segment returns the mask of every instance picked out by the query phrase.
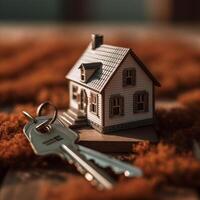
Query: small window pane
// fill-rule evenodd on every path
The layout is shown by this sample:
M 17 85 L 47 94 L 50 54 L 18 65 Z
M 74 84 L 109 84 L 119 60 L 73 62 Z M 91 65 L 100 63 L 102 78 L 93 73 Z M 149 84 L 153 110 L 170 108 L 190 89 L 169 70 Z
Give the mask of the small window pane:
M 96 114 L 97 114 L 97 98 L 98 98 L 97 94 L 91 93 L 90 96 L 90 111 Z
M 144 103 L 138 103 L 137 105 L 137 109 L 140 111 L 144 110 Z
M 124 105 L 123 101 L 123 97 L 118 95 L 117 96 L 111 97 L 110 102 L 111 102 L 110 107 L 110 115 L 115 116 L 123 115 L 123 109 L 124 111 L 123 105 L 124 107 L 123 103 Z
M 123 78 L 124 84 L 125 86 L 132 85 L 135 83 L 135 72 L 134 74 L 135 70 L 136 69 L 125 69 L 125 70 L 123 74 L 124 77 Z
M 119 108 L 120 107 L 114 107 L 113 110 L 113 114 L 115 115 L 119 115 L 120 112 L 118 111 L 120 111 Z
M 139 91 L 134 94 L 133 103 L 133 111 L 137 113 L 138 112 L 144 112 L 148 111 L 148 93 L 144 91 Z
M 127 85 L 131 85 L 132 82 L 131 79 L 132 81 L 131 77 L 129 77 L 126 79 L 126 83 Z

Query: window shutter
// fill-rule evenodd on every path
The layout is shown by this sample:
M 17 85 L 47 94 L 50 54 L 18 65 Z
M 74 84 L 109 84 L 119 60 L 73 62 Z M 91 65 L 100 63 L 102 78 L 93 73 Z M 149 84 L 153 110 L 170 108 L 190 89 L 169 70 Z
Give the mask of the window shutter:
M 89 104 L 90 113 L 92 110 L 92 93 L 90 93 Z
M 96 110 L 97 108 L 96 113 L 98 117 L 99 115 L 99 102 L 98 95 L 96 95 Z
M 137 113 L 137 94 L 135 94 L 137 93 L 133 94 L 133 113 Z
M 124 97 L 121 96 L 120 99 L 120 106 L 121 110 L 120 111 L 120 115 L 124 115 Z
M 122 79 L 123 83 L 123 86 L 126 86 L 126 74 L 127 70 L 123 70 L 122 78 L 123 80 Z
M 144 94 L 144 105 L 145 109 L 144 107 L 146 113 L 147 112 L 149 111 L 148 105 L 149 103 L 148 97 L 149 98 L 148 92 L 145 91 Z
M 109 116 L 112 117 L 113 117 L 113 108 L 112 110 L 113 104 L 113 99 L 114 98 L 110 97 L 109 104 Z
M 133 87 L 134 86 L 136 85 L 136 70 L 134 68 L 132 71 L 133 75 L 132 82 Z

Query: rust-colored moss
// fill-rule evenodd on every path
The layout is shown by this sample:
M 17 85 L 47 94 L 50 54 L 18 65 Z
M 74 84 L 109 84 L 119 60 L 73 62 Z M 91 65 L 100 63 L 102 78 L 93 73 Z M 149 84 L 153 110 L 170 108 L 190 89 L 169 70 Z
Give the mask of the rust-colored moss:
M 177 39 L 169 39 L 165 40 L 157 38 L 148 38 L 141 40 L 133 40 L 129 37 L 122 42 L 119 34 L 109 41 L 111 44 L 131 47 L 151 69 L 162 84 L 162 86 L 157 93 L 157 97 L 165 97 L 169 98 L 179 96 L 179 101 L 186 106 L 183 108 L 177 108 L 169 110 L 161 109 L 156 110 L 157 120 L 156 125 L 160 139 L 159 144 L 152 144 L 148 142 L 141 142 L 133 146 L 134 157 L 133 154 L 119 157 L 122 159 L 127 160 L 142 168 L 144 172 L 144 177 L 136 179 L 126 180 L 121 178 L 118 184 L 113 191 L 99 192 L 92 188 L 79 176 L 70 175 L 68 181 L 55 186 L 46 184 L 41 190 L 41 194 L 44 199 L 66 199 L 70 199 L 158 199 L 157 195 L 160 188 L 170 185 L 172 187 L 187 187 L 197 191 L 200 187 L 200 163 L 195 157 L 193 153 L 193 140 L 200 142 L 200 119 L 199 115 L 200 107 L 200 91 L 197 89 L 200 85 L 199 60 L 200 51 Z M 13 43 L 2 41 L 0 39 L 0 96 L 0 104 L 3 109 L 5 104 L 10 105 L 14 105 L 14 109 L 10 113 L 0 112 L 0 174 L 2 177 L 9 168 L 24 168 L 39 167 L 59 169 L 65 169 L 65 165 L 59 158 L 53 163 L 51 157 L 45 158 L 35 156 L 28 142 L 24 136 L 22 130 L 26 120 L 21 113 L 22 110 L 26 110 L 35 115 L 36 105 L 44 101 L 49 100 L 55 104 L 59 109 L 65 109 L 68 105 L 68 91 L 66 81 L 64 77 L 76 60 L 81 54 L 87 41 L 80 41 L 70 36 L 70 40 L 66 40 L 67 36 L 58 35 L 54 35 L 54 39 L 47 38 L 27 39 Z M 77 188 L 80 188 L 77 193 Z

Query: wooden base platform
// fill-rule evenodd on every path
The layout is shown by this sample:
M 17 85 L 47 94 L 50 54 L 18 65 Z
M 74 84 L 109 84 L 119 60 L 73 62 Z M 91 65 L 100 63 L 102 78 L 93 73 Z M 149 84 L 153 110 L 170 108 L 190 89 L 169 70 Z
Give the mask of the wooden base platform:
M 158 138 L 154 127 L 152 126 L 145 126 L 147 127 L 143 127 L 125 130 L 110 133 L 104 134 L 102 134 L 90 127 L 86 127 L 78 129 L 74 129 L 75 132 L 79 133 L 80 137 L 79 144 L 83 145 L 88 147 L 102 152 L 111 153 L 127 153 L 132 151 L 132 145 L 137 142 L 139 141 L 143 141 L 147 140 L 151 142 L 158 142 Z

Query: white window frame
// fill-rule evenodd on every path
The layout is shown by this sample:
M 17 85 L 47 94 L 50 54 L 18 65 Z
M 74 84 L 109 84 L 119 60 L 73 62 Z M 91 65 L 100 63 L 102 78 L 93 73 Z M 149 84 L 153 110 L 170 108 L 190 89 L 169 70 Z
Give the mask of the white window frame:
M 98 94 L 91 92 L 90 95 L 90 112 L 91 112 L 97 115 L 98 113 Z

